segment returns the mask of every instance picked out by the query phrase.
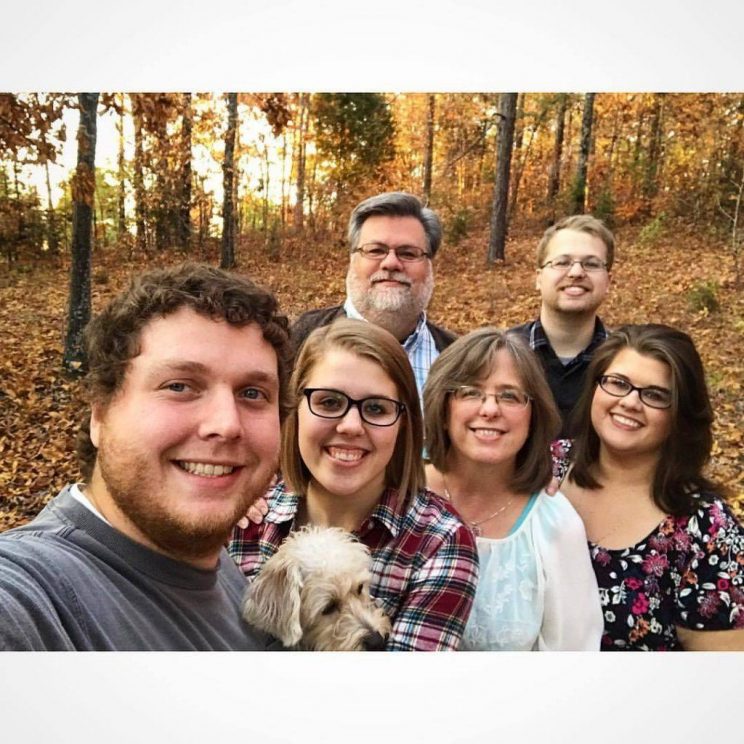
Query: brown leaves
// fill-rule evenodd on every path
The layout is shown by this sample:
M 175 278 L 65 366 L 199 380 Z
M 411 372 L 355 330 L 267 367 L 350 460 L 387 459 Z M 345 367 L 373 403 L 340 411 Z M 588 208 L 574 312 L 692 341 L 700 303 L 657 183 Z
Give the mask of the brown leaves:
M 73 447 L 80 414 L 84 411 L 80 382 L 67 380 L 61 372 L 62 336 L 66 313 L 68 266 L 54 267 L 40 262 L 26 271 L 12 271 L 0 288 L 0 337 L 4 338 L 0 367 L 0 530 L 25 521 L 37 513 L 45 501 L 67 482 L 78 477 Z M 664 322 L 678 325 L 693 336 L 704 360 L 716 415 L 715 442 L 709 473 L 731 489 L 733 506 L 744 516 L 744 487 L 742 382 L 744 375 L 741 332 L 744 327 L 744 299 L 726 279 L 721 260 L 723 248 L 698 231 L 673 224 L 669 232 L 674 238 L 661 238 L 653 249 L 637 244 L 638 227 L 618 230 L 618 259 L 610 295 L 601 313 L 609 327 L 626 322 Z M 461 333 L 485 324 L 507 327 L 536 317 L 540 305 L 534 286 L 534 252 L 540 231 L 517 235 L 507 244 L 507 262 L 489 271 L 484 263 L 488 228 L 476 228 L 456 246 L 444 244 L 434 262 L 435 290 L 429 314 L 433 321 Z M 237 244 L 238 270 L 275 291 L 285 312 L 293 319 L 306 310 L 343 302 L 348 253 L 339 243 L 339 234 L 308 233 L 281 239 L 278 262 L 270 260 L 262 239 L 242 237 Z M 93 282 L 94 307 L 98 307 L 127 282 L 132 273 L 146 268 L 143 264 L 125 264 L 116 250 L 96 255 L 96 275 L 109 277 L 107 283 Z M 688 294 L 696 284 L 717 280 L 720 310 L 706 314 L 690 312 Z M 203 258 L 214 264 L 218 259 L 217 246 Z M 176 263 L 177 257 L 164 253 L 155 260 Z

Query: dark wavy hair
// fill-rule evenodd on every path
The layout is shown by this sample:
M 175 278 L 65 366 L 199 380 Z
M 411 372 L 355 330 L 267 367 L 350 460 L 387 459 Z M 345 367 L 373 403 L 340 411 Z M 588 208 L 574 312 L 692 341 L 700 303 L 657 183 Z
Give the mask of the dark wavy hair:
M 143 328 L 154 318 L 165 317 L 185 307 L 209 318 L 224 320 L 235 327 L 258 323 L 266 340 L 271 344 L 277 354 L 280 391 L 279 404 L 282 420 L 287 412 L 287 383 L 289 368 L 288 319 L 280 313 L 274 295 L 245 277 L 203 264 L 186 263 L 175 267 L 153 270 L 133 278 L 128 288 L 117 296 L 85 327 L 84 340 L 87 362 L 85 385 L 89 402 L 107 405 L 122 387 L 129 362 L 140 353 L 140 341 Z M 90 439 L 89 414 L 83 419 L 77 442 L 77 452 L 80 468 L 85 479 L 90 479 L 98 451 Z
M 602 487 L 590 470 L 599 458 L 600 441 L 591 421 L 591 409 L 599 377 L 603 375 L 619 352 L 626 348 L 664 363 L 671 371 L 673 402 L 670 410 L 672 418 L 669 435 L 663 443 L 652 486 L 652 498 L 660 510 L 677 517 L 692 513 L 694 494 L 701 492 L 722 492 L 722 487 L 704 476 L 702 472 L 709 459 L 712 446 L 712 425 L 714 418 L 701 359 L 690 336 L 675 328 L 659 324 L 624 325 L 615 330 L 595 352 L 587 372 L 585 385 L 571 419 L 571 429 L 575 436 L 573 455 L 574 464 L 569 479 L 584 488 L 596 489 Z

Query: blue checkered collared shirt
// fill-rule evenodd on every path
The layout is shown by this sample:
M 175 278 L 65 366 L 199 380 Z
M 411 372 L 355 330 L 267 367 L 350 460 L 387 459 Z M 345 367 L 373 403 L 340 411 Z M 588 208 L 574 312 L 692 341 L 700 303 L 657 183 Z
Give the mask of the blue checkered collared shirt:
M 421 312 L 415 330 L 401 343 L 409 359 L 413 370 L 420 399 L 423 406 L 423 389 L 431 366 L 439 354 L 433 337 L 427 325 L 426 312 Z M 355 308 L 350 298 L 347 297 L 343 307 L 347 317 L 362 320 L 366 320 Z

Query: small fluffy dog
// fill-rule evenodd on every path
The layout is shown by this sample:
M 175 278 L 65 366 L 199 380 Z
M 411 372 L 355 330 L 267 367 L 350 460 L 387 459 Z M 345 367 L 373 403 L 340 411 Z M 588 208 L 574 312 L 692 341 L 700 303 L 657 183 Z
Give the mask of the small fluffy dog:
M 279 639 L 285 647 L 297 650 L 337 651 L 383 650 L 391 626 L 388 618 L 369 595 L 370 559 L 369 549 L 343 529 L 306 526 L 289 535 L 275 555 L 269 559 L 246 592 L 242 607 L 242 615 L 247 622 Z

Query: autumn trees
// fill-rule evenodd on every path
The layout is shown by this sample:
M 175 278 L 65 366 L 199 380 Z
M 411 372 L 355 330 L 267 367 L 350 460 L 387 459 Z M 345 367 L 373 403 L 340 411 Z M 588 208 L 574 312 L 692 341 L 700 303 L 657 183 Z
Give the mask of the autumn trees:
M 129 256 L 176 250 L 198 257 L 219 260 L 221 236 L 234 232 L 235 259 L 239 264 L 241 240 L 258 240 L 278 257 L 292 238 L 335 239 L 353 203 L 376 190 L 403 189 L 420 195 L 442 214 L 448 242 L 455 243 L 475 227 L 488 225 L 494 217 L 494 188 L 499 193 L 508 176 L 508 192 L 498 197 L 507 207 L 498 230 L 504 237 L 506 224 L 543 226 L 563 215 L 584 210 L 620 224 L 630 221 L 644 223 L 664 214 L 727 230 L 744 160 L 744 96 L 740 93 L 516 93 L 511 147 L 502 138 L 504 97 L 497 93 L 236 93 L 234 139 L 228 138 L 228 99 L 222 93 L 172 93 L 102 93 L 99 103 L 100 149 L 95 194 L 93 249 L 111 247 Z M 71 248 L 73 202 L 70 173 L 60 183 L 58 166 L 76 97 L 69 94 L 0 94 L 0 248 L 7 264 Z M 114 146 L 107 145 L 106 131 L 118 127 Z M 225 170 L 232 140 L 233 168 Z M 225 194 L 226 174 L 232 177 Z

